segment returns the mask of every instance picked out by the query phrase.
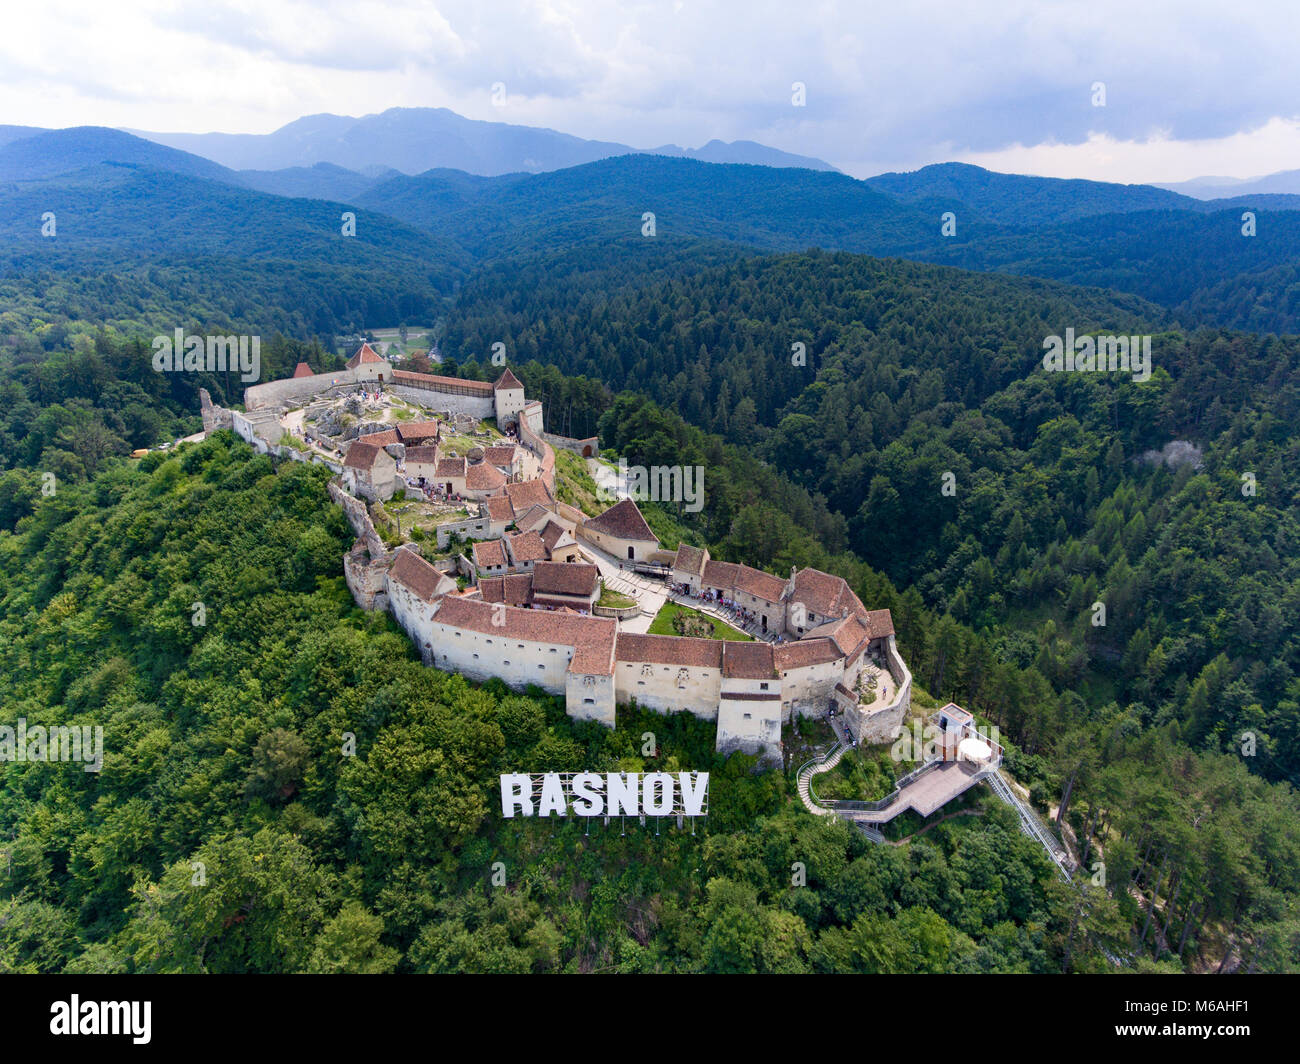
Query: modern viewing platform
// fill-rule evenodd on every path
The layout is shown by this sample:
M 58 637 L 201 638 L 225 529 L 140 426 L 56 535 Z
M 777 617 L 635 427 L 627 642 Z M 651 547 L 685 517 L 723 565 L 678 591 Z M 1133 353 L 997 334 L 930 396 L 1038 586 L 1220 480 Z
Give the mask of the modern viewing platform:
M 798 772 L 798 791 L 805 807 L 815 815 L 834 815 L 861 825 L 883 824 L 910 810 L 923 817 L 928 817 L 997 770 L 1002 761 L 1002 747 L 970 723 L 945 732 L 936 754 L 910 773 L 899 779 L 893 792 L 877 801 L 822 800 L 817 797 L 813 785 L 814 777 L 834 768 L 848 749 L 839 742 L 825 754 L 806 763 Z M 941 715 L 937 712 L 929 720 L 938 721 Z

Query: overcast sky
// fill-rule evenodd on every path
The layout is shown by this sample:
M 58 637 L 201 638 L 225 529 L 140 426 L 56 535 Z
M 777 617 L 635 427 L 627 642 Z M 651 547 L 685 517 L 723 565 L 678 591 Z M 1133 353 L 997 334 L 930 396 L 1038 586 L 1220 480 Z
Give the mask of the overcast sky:
M 1203 175 L 1247 177 L 1300 167 L 1300 4 L 1293 0 L 1072 0 L 892 0 L 742 0 L 733 2 L 589 0 L 203 0 L 40 0 L 6 5 L 6 32 L 0 39 L 0 123 L 56 127 L 91 124 L 162 131 L 265 133 L 307 113 L 368 114 L 396 106 L 445 106 L 471 118 L 544 126 L 576 135 L 646 147 L 746 139 L 826 160 L 856 177 L 956 159 L 1004 171 L 1117 181 L 1176 181 Z M 493 106 L 492 85 L 506 84 L 506 106 Z M 806 106 L 792 105 L 794 82 L 806 85 Z M 1105 85 L 1105 107 L 1093 106 L 1096 82 Z

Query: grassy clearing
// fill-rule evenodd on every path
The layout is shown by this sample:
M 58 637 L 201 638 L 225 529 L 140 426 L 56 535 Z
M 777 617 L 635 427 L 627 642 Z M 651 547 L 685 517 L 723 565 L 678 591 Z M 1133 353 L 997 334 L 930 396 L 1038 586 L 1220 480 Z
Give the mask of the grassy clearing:
M 752 637 L 714 618 L 693 609 L 667 601 L 656 615 L 649 628 L 649 634 L 670 635 L 692 635 L 717 639 L 737 641 L 754 641 Z
M 627 608 L 637 605 L 637 600 L 627 595 L 606 588 L 602 581 L 602 589 L 597 604 L 604 607 L 620 609 Z

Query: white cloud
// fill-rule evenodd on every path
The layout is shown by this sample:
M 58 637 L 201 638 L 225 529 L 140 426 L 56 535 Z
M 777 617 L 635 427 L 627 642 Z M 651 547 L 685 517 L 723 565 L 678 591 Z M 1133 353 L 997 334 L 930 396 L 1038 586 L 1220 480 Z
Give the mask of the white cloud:
M 1274 118 L 1254 129 L 1222 138 L 1178 141 L 1161 134 L 1144 141 L 1120 141 L 1103 134 L 1094 134 L 1081 144 L 1016 145 L 993 152 L 954 154 L 955 159 L 999 171 L 1054 177 L 1075 177 L 1122 183 L 1172 183 L 1193 176 L 1257 176 L 1281 170 L 1300 168 L 1300 120 Z
M 96 124 L 160 130 L 266 132 L 307 113 L 365 114 L 397 106 L 445 106 L 474 118 L 547 126 L 577 135 L 644 146 L 744 138 L 828 160 L 858 176 L 958 157 L 1000 168 L 1135 180 L 1176 180 L 1208 172 L 1245 176 L 1300 166 L 1294 130 L 1300 111 L 1292 49 L 1300 28 L 1300 8 L 1286 0 L 1239 0 L 1226 12 L 1219 0 L 1094 0 L 1088 4 L 1006 0 L 994 8 L 949 0 L 918 0 L 887 6 L 842 0 L 728 2 L 568 0 L 169 0 L 45 0 L 9 10 L 0 50 L 0 122 L 49 126 Z M 1108 107 L 1090 107 L 1090 85 L 1107 82 Z M 807 84 L 808 107 L 790 106 L 790 83 Z M 506 83 L 508 107 L 491 106 L 491 85 Z

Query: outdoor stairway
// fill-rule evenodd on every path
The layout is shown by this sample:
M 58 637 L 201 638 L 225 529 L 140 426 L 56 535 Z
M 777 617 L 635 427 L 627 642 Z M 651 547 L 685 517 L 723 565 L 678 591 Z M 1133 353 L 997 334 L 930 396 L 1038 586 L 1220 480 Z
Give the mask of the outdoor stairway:
M 843 742 L 837 742 L 827 753 L 806 763 L 799 771 L 797 778 L 797 787 L 800 798 L 806 809 L 815 815 L 834 815 L 834 810 L 822 807 L 813 800 L 810 791 L 811 780 L 814 775 L 829 771 L 836 766 L 849 748 Z
M 1071 879 L 1071 869 L 1073 862 L 1063 846 L 1041 822 L 1035 812 L 1020 799 L 998 772 L 994 771 L 985 777 L 991 788 L 998 797 L 1017 812 L 1022 831 L 1041 845 L 1067 882 Z

